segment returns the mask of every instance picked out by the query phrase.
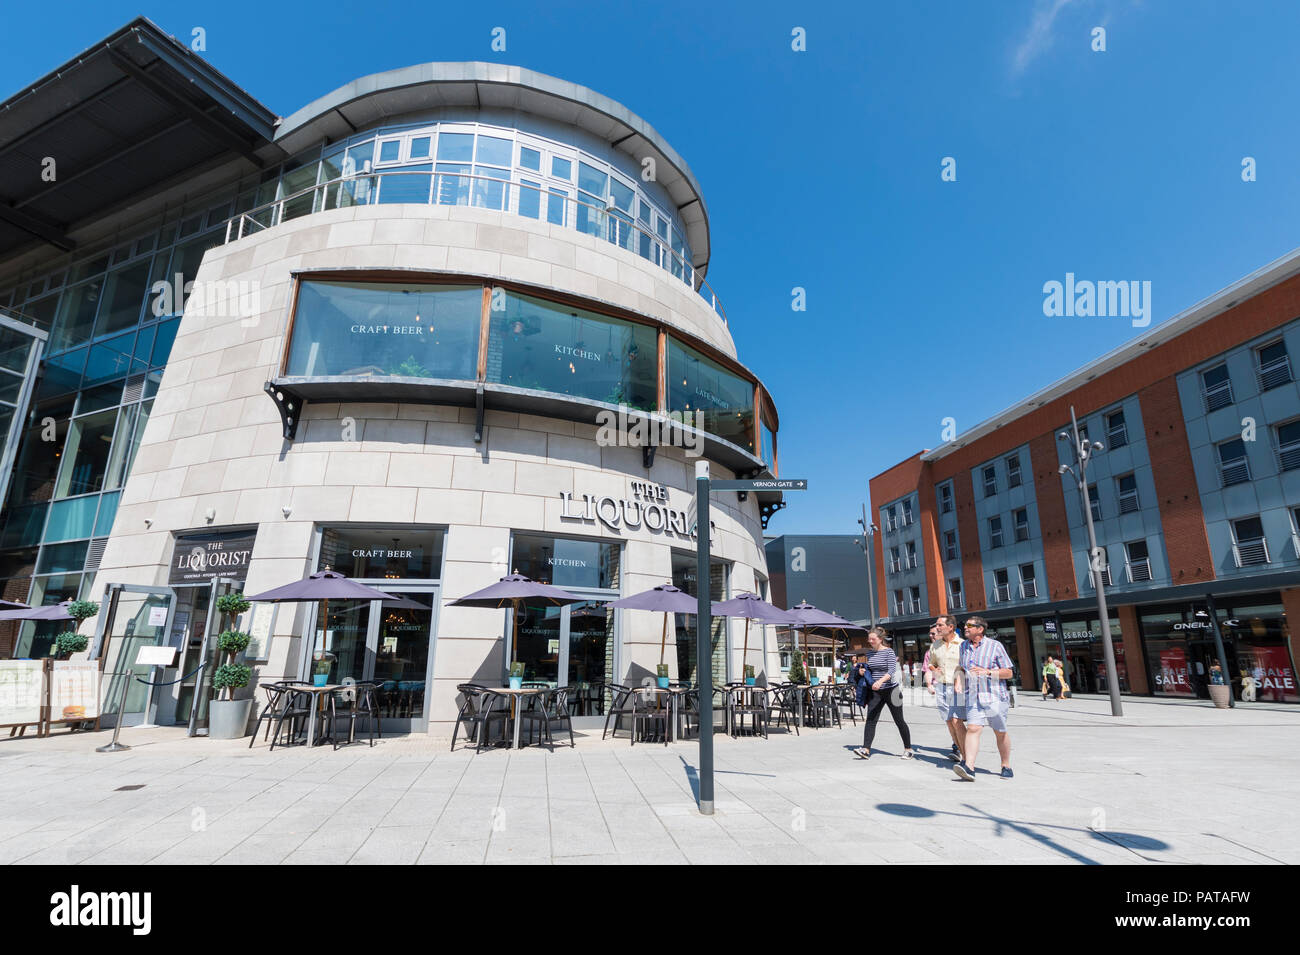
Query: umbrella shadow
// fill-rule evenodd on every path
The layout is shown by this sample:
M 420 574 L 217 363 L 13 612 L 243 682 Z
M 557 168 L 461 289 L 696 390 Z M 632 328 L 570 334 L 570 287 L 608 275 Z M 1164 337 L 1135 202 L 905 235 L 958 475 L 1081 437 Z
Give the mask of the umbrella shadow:
M 967 804 L 962 804 L 970 813 L 942 811 L 909 804 L 883 803 L 876 806 L 880 811 L 905 818 L 918 819 L 948 816 L 959 819 L 991 821 L 995 824 L 995 834 L 1002 836 L 1004 827 L 1022 835 L 1068 858 L 1085 865 L 1101 865 L 1102 863 L 1068 847 L 1039 829 L 1044 829 L 1087 834 L 1093 839 L 1115 845 L 1132 851 L 1145 861 L 1161 861 L 1143 855 L 1137 850 L 1166 851 L 1171 847 L 1161 840 L 1130 833 L 1100 831 L 1096 829 L 1020 821 L 1001 817 Z

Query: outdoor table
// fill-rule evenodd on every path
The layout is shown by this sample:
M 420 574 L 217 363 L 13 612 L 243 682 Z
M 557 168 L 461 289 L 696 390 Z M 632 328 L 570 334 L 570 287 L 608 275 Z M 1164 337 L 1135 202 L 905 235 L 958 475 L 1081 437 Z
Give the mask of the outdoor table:
M 634 692 L 646 694 L 653 694 L 657 697 L 666 695 L 669 713 L 667 722 L 669 728 L 668 733 L 670 742 L 676 742 L 676 731 L 679 714 L 678 706 L 680 698 L 691 690 L 680 687 L 672 687 L 664 688 L 656 686 L 649 686 L 635 687 Z
M 315 733 L 317 713 L 326 698 L 326 694 L 345 688 L 340 684 L 328 684 L 321 686 L 302 684 L 296 684 L 291 688 L 293 692 L 307 693 L 312 695 L 312 702 L 310 708 L 307 745 L 311 748 L 315 743 Z
M 525 696 L 535 696 L 549 691 L 550 687 L 530 687 L 515 689 L 508 687 L 495 688 L 490 692 L 502 694 L 509 697 L 511 706 L 510 717 L 513 723 L 513 743 L 511 748 L 516 749 L 520 748 L 520 731 L 521 721 L 518 717 L 518 705 Z

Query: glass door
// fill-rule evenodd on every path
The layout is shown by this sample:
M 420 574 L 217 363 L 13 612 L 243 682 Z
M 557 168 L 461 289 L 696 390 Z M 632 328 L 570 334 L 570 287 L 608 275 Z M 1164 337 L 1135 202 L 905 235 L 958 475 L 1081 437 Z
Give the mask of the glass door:
M 148 687 L 135 678 L 149 680 L 151 666 L 134 664 L 140 647 L 164 644 L 175 601 L 175 592 L 169 588 L 150 588 L 110 584 L 106 587 L 103 604 L 107 608 L 94 655 L 100 661 L 104 688 L 101 709 L 111 726 L 120 705 L 124 725 L 133 725 L 146 721 L 144 710 Z
M 242 589 L 243 584 L 228 578 L 214 577 L 208 585 L 204 612 L 201 618 L 196 614 L 191 618 L 192 625 L 203 619 L 202 633 L 197 634 L 198 652 L 192 657 L 193 663 L 189 670 L 203 664 L 193 678 L 191 697 L 187 715 L 189 736 L 198 735 L 200 729 L 206 729 L 208 724 L 208 708 L 213 696 L 213 679 L 216 670 L 224 661 L 224 655 L 219 651 L 218 638 L 224 624 L 223 615 L 217 610 L 217 601 L 225 594 Z
M 561 645 L 566 651 L 563 666 L 570 692 L 570 703 L 574 717 L 604 716 L 610 697 L 607 684 L 618 681 L 614 678 L 615 611 L 604 606 L 612 598 L 602 598 L 566 607 L 562 627 L 564 631 Z

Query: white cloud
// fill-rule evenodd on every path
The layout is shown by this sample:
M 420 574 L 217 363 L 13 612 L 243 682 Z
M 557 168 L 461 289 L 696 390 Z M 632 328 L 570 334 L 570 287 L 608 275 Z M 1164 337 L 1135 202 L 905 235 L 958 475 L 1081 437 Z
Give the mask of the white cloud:
M 1012 74 L 1016 76 L 1021 74 L 1050 47 L 1054 39 L 1052 29 L 1057 17 L 1066 7 L 1076 4 L 1079 0 L 1038 0 L 1031 22 L 1015 51 L 1012 62 Z

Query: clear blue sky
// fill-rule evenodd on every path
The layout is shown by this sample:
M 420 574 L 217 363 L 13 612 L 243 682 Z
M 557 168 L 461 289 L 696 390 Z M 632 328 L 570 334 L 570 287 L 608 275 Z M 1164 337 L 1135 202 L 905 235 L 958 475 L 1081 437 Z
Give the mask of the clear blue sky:
M 1295 51 L 1300 4 L 1074 0 L 1008 2 L 655 4 L 497 2 L 486 6 L 396 2 L 333 4 L 222 2 L 5 4 L 6 55 L 0 62 L 0 98 L 8 96 L 142 12 L 179 38 L 204 27 L 209 61 L 282 116 L 359 75 L 430 60 L 489 60 L 526 66 L 600 90 L 644 117 L 687 159 L 705 191 L 715 249 L 708 278 L 726 305 L 741 358 L 763 378 L 779 405 L 782 472 L 813 483 L 771 522 L 771 533 L 852 533 L 870 475 L 940 441 L 941 419 L 952 415 L 961 431 L 1139 333 L 1126 318 L 1045 318 L 1042 286 L 1073 271 L 1080 279 L 1150 281 L 1157 323 L 1300 244 L 1300 72 Z M 807 313 L 791 312 L 791 288 L 807 289 Z M 957 182 L 942 182 L 940 163 L 948 155 L 957 161 Z M 807 52 L 791 51 L 792 28 L 807 29 Z M 1257 182 L 1241 181 L 1244 156 L 1257 159 Z M 1090 50 L 1095 26 L 1106 27 L 1106 53 Z M 507 51 L 491 51 L 491 30 L 506 28 Z

